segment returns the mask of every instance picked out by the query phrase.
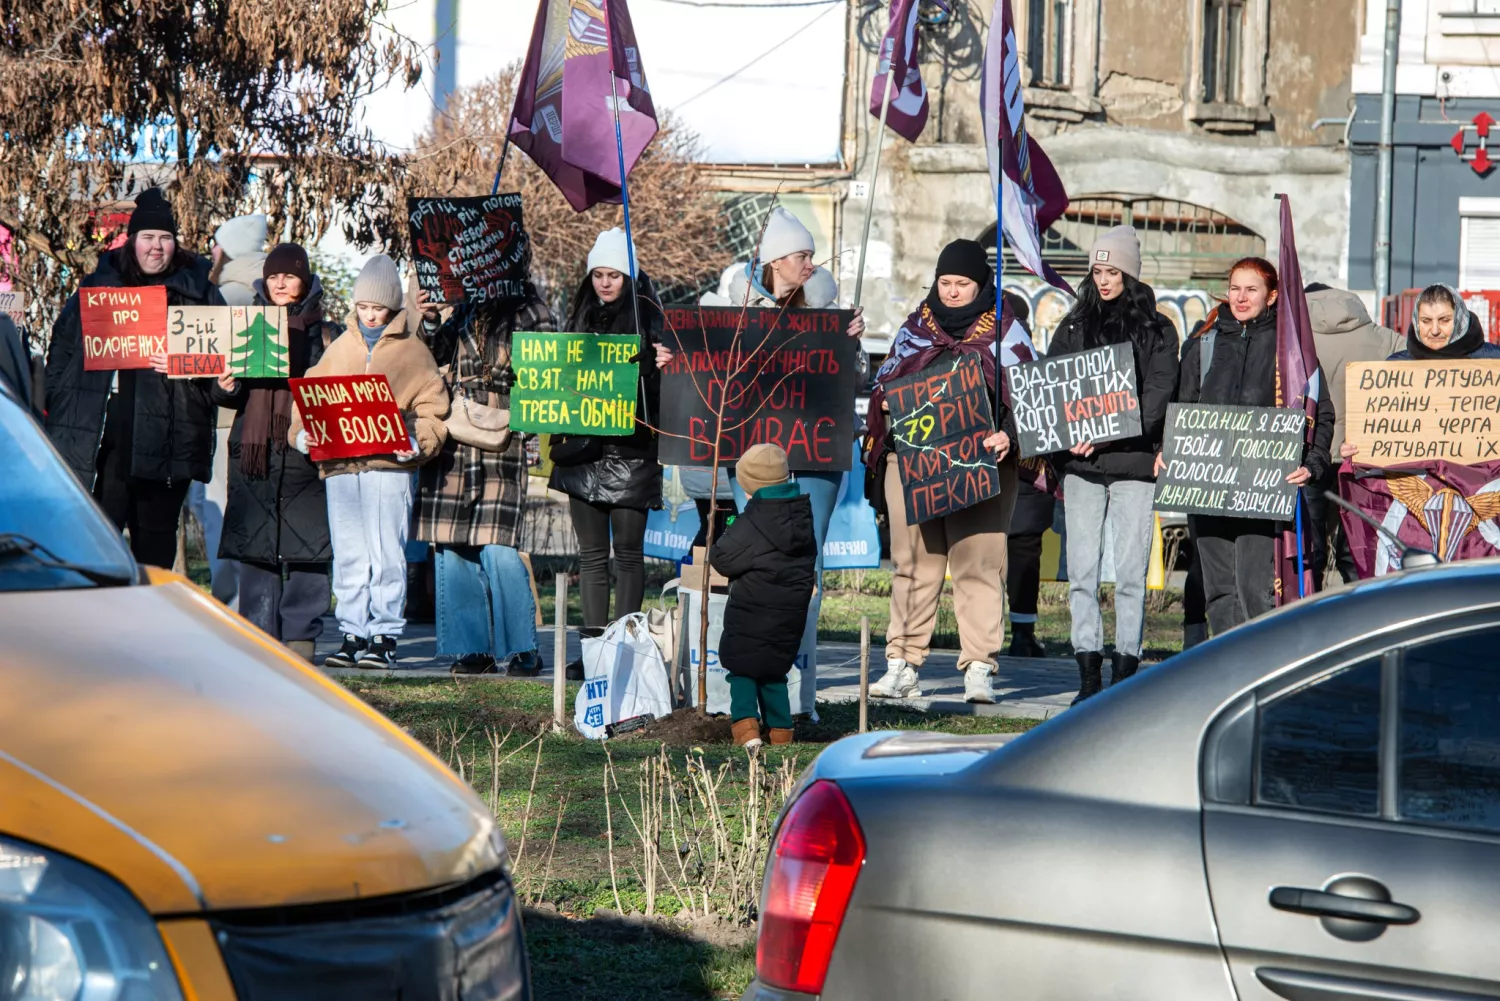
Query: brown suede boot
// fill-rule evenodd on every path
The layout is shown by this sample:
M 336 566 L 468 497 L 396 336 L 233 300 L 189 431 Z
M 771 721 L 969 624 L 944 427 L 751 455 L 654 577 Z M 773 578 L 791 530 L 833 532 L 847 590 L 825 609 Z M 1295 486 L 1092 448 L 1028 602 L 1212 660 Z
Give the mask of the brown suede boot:
M 732 722 L 732 732 L 735 745 L 749 748 L 761 746 L 760 723 L 757 718 L 747 718 Z
M 794 736 L 794 732 L 793 728 L 774 728 L 769 729 L 769 743 L 773 745 L 784 745 L 793 743 Z

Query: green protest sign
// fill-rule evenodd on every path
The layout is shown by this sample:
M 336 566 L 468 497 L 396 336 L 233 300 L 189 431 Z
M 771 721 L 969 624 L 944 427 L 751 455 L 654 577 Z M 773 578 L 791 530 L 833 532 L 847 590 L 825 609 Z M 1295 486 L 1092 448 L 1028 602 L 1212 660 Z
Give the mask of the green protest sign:
M 517 332 L 513 338 L 511 365 L 517 377 L 511 391 L 511 428 L 521 432 L 602 435 L 629 435 L 635 430 L 640 339 L 635 335 L 599 335 L 584 333 Z

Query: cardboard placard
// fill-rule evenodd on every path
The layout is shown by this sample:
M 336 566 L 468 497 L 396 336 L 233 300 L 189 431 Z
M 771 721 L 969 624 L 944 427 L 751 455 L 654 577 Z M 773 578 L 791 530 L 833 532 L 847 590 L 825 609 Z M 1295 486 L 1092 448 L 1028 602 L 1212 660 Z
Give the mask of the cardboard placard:
M 1307 421 L 1305 412 L 1296 409 L 1190 404 L 1169 404 L 1162 453 L 1166 466 L 1157 480 L 1153 504 L 1155 510 L 1287 521 L 1294 517 L 1297 487 L 1286 482 L 1286 477 L 1301 465 Z
M 1440 460 L 1463 464 L 1500 461 L 1500 359 L 1375 362 L 1350 362 L 1346 368 L 1346 402 L 1345 439 L 1360 449 L 1353 462 L 1378 466 Z
M 1138 436 L 1142 429 L 1133 350 L 1129 344 L 1113 344 L 1086 351 L 1004 367 L 1018 430 L 1020 456 L 1025 458 L 1059 452 L 1088 441 L 1096 444 Z
M 0 294 L 0 312 L 7 313 L 18 326 L 24 324 L 25 310 L 25 297 L 24 292 L 17 290 L 2 290 Z
M 402 414 L 395 402 L 386 375 L 371 375 L 300 378 L 289 380 L 295 404 L 301 413 L 308 436 L 309 457 L 314 461 L 387 454 L 410 449 L 410 436 Z
M 896 460 L 899 465 L 908 524 L 917 524 L 958 511 L 1000 494 L 1000 481 L 994 456 L 982 443 L 994 430 L 989 391 L 979 358 L 972 354 L 942 357 L 920 372 L 884 383 Z
M 210 306 L 206 307 L 172 306 L 168 308 L 168 378 L 216 377 L 226 372 L 240 378 L 284 378 L 290 375 L 287 309 L 279 306 Z
M 515 332 L 510 361 L 516 377 L 510 393 L 512 429 L 520 432 L 627 436 L 635 431 L 638 396 L 640 338 L 635 335 L 612 335 L 581 333 Z
M 430 294 L 436 302 L 453 303 L 465 300 L 477 303 L 524 296 L 528 238 L 523 226 L 522 199 L 518 192 L 488 196 L 455 198 L 407 198 L 408 223 L 412 261 L 420 288 Z
M 150 355 L 167 353 L 167 302 L 165 286 L 142 286 L 129 288 L 89 287 L 79 289 L 78 295 L 84 355 L 84 370 L 89 371 L 150 368 Z
M 850 468 L 858 342 L 845 333 L 853 315 L 850 310 L 691 307 L 667 309 L 663 342 L 675 355 L 662 374 L 659 454 L 663 465 L 712 466 L 718 407 L 723 404 L 723 421 L 719 436 L 720 463 L 730 466 L 752 445 L 769 441 L 786 450 L 792 471 L 844 471 Z

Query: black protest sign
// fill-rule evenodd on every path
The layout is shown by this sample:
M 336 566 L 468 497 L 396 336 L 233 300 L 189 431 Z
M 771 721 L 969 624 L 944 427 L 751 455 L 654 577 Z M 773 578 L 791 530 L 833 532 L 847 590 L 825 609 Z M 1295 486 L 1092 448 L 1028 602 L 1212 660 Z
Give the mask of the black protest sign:
M 716 431 L 720 464 L 733 464 L 750 446 L 767 441 L 783 448 L 793 471 L 844 471 L 850 469 L 858 342 L 845 334 L 853 316 L 849 310 L 687 307 L 666 309 L 662 342 L 675 356 L 662 371 L 660 461 L 673 466 L 712 466 Z
M 407 208 L 411 255 L 419 286 L 437 302 L 454 303 L 465 300 L 478 303 L 523 296 L 527 272 L 528 238 L 523 226 L 521 194 L 511 193 L 480 197 L 448 198 L 407 198 Z
M 1162 456 L 1166 466 L 1157 480 L 1153 506 L 1156 510 L 1290 521 L 1295 513 L 1297 487 L 1286 482 L 1286 477 L 1301 465 L 1307 416 L 1300 410 L 1257 407 L 1172 404 L 1168 409 Z
M 1059 452 L 1085 442 L 1097 444 L 1137 436 L 1142 430 L 1133 351 L 1129 344 L 1113 344 L 1086 351 L 1004 367 L 1018 432 L 1021 457 L 1025 458 Z
M 994 431 L 989 392 L 978 355 L 943 356 L 920 372 L 884 383 L 891 429 L 909 524 L 917 524 L 958 511 L 998 495 L 1001 491 L 995 457 L 982 443 Z

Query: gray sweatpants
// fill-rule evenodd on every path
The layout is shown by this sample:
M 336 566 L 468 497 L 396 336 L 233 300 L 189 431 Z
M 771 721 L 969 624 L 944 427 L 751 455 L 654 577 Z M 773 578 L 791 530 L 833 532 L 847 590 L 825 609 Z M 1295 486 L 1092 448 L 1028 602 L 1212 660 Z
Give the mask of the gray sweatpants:
M 1121 479 L 1106 486 L 1069 473 L 1063 482 L 1068 546 L 1066 551 L 1071 619 L 1071 643 L 1076 652 L 1101 652 L 1104 648 L 1103 624 L 1098 595 L 1103 540 L 1107 518 L 1113 538 L 1115 578 L 1115 649 L 1118 654 L 1140 657 L 1142 649 L 1147 578 L 1151 546 L 1153 483 Z

